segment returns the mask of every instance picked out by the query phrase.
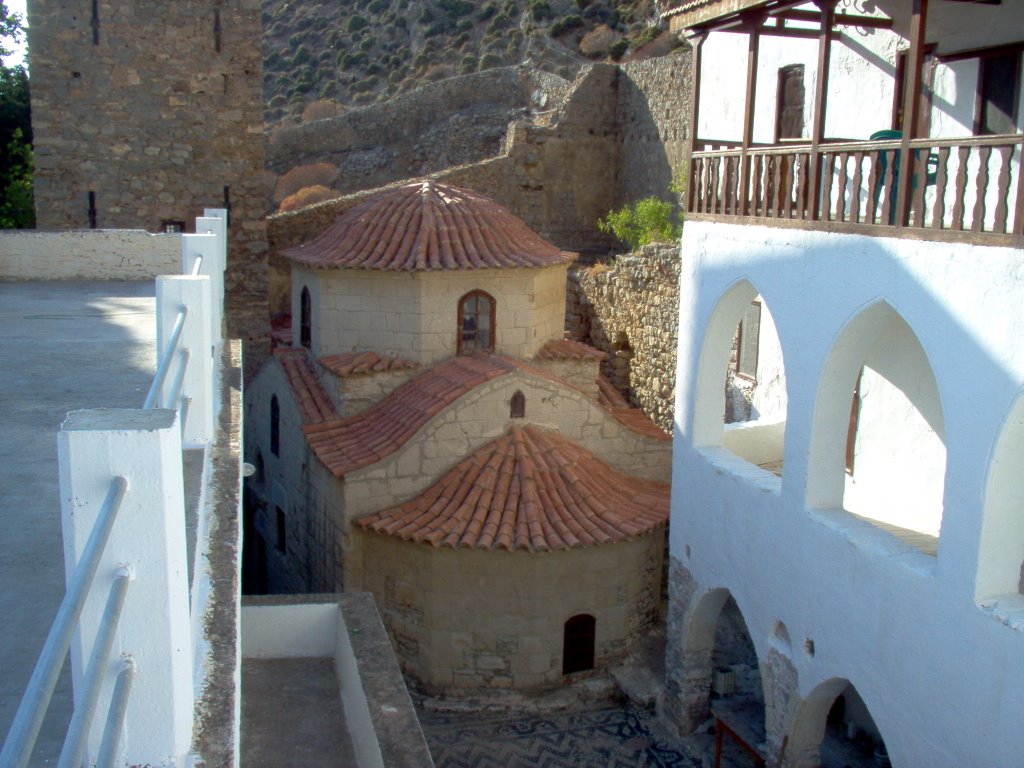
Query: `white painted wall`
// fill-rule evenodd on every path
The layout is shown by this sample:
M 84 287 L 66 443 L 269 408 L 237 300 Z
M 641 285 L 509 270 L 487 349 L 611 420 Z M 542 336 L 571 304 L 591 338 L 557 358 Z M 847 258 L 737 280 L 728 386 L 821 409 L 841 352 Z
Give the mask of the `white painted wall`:
M 831 678 L 846 678 L 857 688 L 887 744 L 894 766 L 971 765 L 1019 766 L 1024 743 L 1018 720 L 1024 708 L 1024 626 L 1013 611 L 1022 596 L 1007 593 L 978 602 L 979 593 L 1015 589 L 1024 555 L 1024 523 L 1018 507 L 1024 474 L 991 470 L 1020 455 L 1020 406 L 1024 376 L 1024 253 L 1019 249 L 948 244 L 690 221 L 684 229 L 676 413 L 670 553 L 696 576 L 700 592 L 724 586 L 736 597 L 762 661 L 766 658 L 776 622 L 784 622 L 797 650 L 812 638 L 816 654 L 793 653 L 801 697 Z M 947 457 L 942 484 L 943 522 L 937 557 L 930 557 L 842 510 L 845 440 L 853 381 L 882 324 L 852 322 L 884 300 L 914 332 L 934 376 Z M 721 423 L 721 409 L 709 415 L 698 412 L 706 340 L 722 297 L 742 279 L 750 281 L 770 304 L 786 361 L 788 405 L 784 475 L 772 488 L 751 465 L 723 451 L 711 428 Z M 914 392 L 923 416 L 930 410 L 925 396 Z M 999 574 L 991 573 L 988 552 L 997 554 Z M 734 326 L 714 341 L 727 346 Z
M 0 281 L 45 280 L 149 280 L 159 275 L 181 273 L 182 238 L 180 234 L 153 234 L 140 230 L 75 230 L 60 232 L 12 231 L 0 232 Z

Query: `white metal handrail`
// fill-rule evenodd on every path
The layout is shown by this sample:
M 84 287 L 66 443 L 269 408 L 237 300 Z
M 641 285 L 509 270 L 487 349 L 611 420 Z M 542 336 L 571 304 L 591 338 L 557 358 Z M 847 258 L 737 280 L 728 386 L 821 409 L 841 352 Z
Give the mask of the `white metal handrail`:
M 117 476 L 111 482 L 98 517 L 73 574 L 17 712 L 0 756 L 0 768 L 22 768 L 27 765 L 71 643 L 81 613 L 89 594 L 94 578 L 122 502 L 129 486 L 126 477 Z
M 143 409 L 151 409 L 157 407 L 157 400 L 160 391 L 164 384 L 174 353 L 178 346 L 188 313 L 188 307 L 182 307 L 178 314 L 170 336 L 165 347 L 162 351 L 153 381 L 143 405 Z

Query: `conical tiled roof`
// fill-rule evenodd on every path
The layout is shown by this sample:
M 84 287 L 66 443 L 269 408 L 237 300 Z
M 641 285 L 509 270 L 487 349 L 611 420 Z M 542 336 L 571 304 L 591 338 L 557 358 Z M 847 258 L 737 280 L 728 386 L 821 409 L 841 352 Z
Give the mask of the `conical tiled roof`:
M 668 521 L 669 485 L 619 473 L 584 449 L 559 435 L 528 426 L 512 428 L 508 434 L 478 449 L 419 496 L 399 506 L 357 520 L 357 525 L 372 531 L 438 547 L 539 551 L 562 549 L 617 542 L 645 534 Z
M 536 234 L 521 220 L 493 201 L 473 192 L 429 181 L 400 186 L 377 195 L 343 213 L 334 224 L 311 242 L 284 251 L 283 255 L 292 260 L 313 267 L 408 271 L 532 267 L 542 267 L 571 261 L 576 254 L 562 251 Z

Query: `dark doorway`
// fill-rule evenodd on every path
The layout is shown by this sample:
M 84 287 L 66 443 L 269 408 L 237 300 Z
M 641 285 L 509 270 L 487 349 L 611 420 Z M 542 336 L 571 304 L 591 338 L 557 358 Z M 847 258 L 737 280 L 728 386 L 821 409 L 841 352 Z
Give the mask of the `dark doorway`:
M 803 137 L 804 125 L 805 92 L 804 79 L 804 64 L 795 64 L 781 67 L 778 72 L 778 79 L 776 125 L 776 143 L 784 139 L 798 139 Z
M 568 674 L 594 669 L 596 619 L 590 614 L 580 614 L 572 617 L 565 622 L 564 629 L 563 658 L 563 674 Z

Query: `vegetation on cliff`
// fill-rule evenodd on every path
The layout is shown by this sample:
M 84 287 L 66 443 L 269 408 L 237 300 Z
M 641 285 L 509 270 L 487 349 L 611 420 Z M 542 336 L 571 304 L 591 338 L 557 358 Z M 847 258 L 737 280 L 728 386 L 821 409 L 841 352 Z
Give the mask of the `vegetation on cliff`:
M 383 101 L 426 82 L 526 61 L 572 80 L 581 65 L 594 60 L 617 60 L 667 52 L 676 44 L 658 23 L 655 0 L 389 0 L 357 0 L 341 3 L 330 0 L 263 0 L 265 117 L 269 124 L 284 119 L 311 119 L 353 106 Z

